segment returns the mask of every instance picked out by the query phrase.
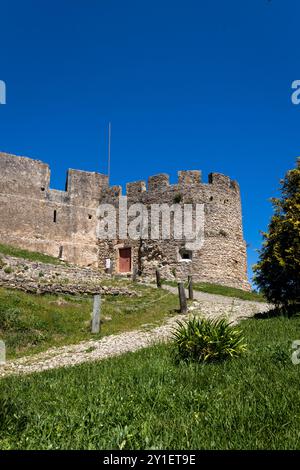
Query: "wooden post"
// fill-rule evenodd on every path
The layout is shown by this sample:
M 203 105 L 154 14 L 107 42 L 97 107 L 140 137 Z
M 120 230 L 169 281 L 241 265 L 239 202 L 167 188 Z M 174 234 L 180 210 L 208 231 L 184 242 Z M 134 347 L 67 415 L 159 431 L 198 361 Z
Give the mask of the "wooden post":
M 184 286 L 183 282 L 178 282 L 178 288 L 180 307 L 180 312 L 182 313 L 186 313 L 187 311 L 187 303 Z
M 156 270 L 156 283 L 158 288 L 161 288 L 162 286 L 162 284 L 160 272 L 157 268 Z
M 189 276 L 188 277 L 188 287 L 189 295 L 189 299 L 192 300 L 194 299 L 193 292 L 193 279 L 191 275 Z
M 100 327 L 100 322 L 101 302 L 101 298 L 100 294 L 94 296 L 93 312 L 92 317 L 92 333 L 99 333 Z
M 137 278 L 138 270 L 136 266 L 133 267 L 132 277 L 132 281 L 135 282 L 136 282 Z
M 6 362 L 6 349 L 4 341 L 0 340 L 0 365 L 4 365 Z

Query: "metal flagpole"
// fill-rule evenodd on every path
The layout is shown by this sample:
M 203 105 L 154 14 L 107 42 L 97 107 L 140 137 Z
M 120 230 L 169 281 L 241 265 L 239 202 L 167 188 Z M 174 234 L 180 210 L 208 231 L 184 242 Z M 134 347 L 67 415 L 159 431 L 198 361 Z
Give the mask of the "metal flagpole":
M 111 151 L 111 122 L 109 122 L 108 133 L 108 184 L 110 181 L 110 169 Z

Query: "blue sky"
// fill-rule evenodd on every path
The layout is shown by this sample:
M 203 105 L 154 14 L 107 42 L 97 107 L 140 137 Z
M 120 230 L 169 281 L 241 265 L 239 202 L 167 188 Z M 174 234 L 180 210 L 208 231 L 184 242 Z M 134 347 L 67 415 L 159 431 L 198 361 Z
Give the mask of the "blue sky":
M 249 267 L 257 260 L 256 250 L 261 244 L 260 230 L 266 229 L 272 211 L 269 198 L 276 195 L 280 178 L 293 166 L 300 151 L 300 107 L 291 103 L 291 82 L 300 78 L 299 25 L 300 4 L 298 0 L 183 0 L 138 0 L 66 0 L 28 1 L 2 0 L 0 4 L 1 27 L 0 32 L 0 78 L 7 84 L 7 105 L 0 105 L 0 150 L 40 159 L 50 164 L 52 172 L 51 184 L 53 188 L 63 189 L 67 167 L 106 173 L 107 165 L 107 123 L 112 121 L 112 184 L 122 184 L 162 172 L 170 173 L 173 183 L 179 169 L 202 169 L 204 182 L 210 171 L 222 172 L 239 181 L 242 193 L 245 238 L 248 244 Z

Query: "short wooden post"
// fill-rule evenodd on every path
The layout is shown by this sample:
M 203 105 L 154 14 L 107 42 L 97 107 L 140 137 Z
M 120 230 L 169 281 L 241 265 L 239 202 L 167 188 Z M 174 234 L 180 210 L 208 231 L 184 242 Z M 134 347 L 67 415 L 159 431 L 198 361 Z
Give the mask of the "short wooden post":
M 194 299 L 193 292 L 193 279 L 191 275 L 189 275 L 188 278 L 188 285 L 189 299 L 192 300 Z
M 180 312 L 182 313 L 186 313 L 187 311 L 187 303 L 184 286 L 183 282 L 178 282 L 178 288 L 180 307 Z
M 156 270 L 156 283 L 158 288 L 161 288 L 162 286 L 161 275 L 159 270 L 157 268 Z
M 4 365 L 6 362 L 6 349 L 4 341 L 0 340 L 0 365 Z
M 63 255 L 63 246 L 60 246 L 59 251 L 59 259 L 62 259 Z
M 99 333 L 100 327 L 100 322 L 101 302 L 101 298 L 100 294 L 94 296 L 93 310 L 92 319 L 92 333 Z
M 111 275 L 113 271 L 113 263 L 111 259 L 110 258 L 106 258 L 105 261 L 105 271 L 109 274 Z
M 135 266 L 133 268 L 132 277 L 132 281 L 135 282 L 137 281 L 138 268 Z

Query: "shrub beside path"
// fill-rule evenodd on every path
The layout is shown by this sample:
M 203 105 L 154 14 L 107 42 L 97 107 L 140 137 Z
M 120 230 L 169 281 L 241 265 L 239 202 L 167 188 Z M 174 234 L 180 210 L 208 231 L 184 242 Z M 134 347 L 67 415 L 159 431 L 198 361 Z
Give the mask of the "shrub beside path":
M 229 321 L 236 322 L 254 315 L 260 313 L 266 312 L 272 308 L 269 304 L 260 302 L 242 300 L 234 298 L 194 291 L 194 296 L 195 300 L 189 305 L 189 313 L 184 315 L 182 314 L 176 314 L 170 317 L 160 326 L 151 328 L 151 325 L 144 325 L 141 329 L 114 335 L 106 336 L 99 340 L 91 340 L 68 346 L 53 348 L 41 353 L 10 361 L 0 367 L 0 377 L 4 377 L 17 374 L 28 374 L 56 368 L 73 366 L 87 362 L 92 362 L 123 354 L 129 352 L 133 352 L 139 349 L 144 348 L 161 341 L 167 341 L 170 337 L 177 321 L 185 319 L 190 315 L 202 315 L 209 318 L 227 317 Z M 165 285 L 164 288 L 170 292 L 177 294 L 177 288 Z

